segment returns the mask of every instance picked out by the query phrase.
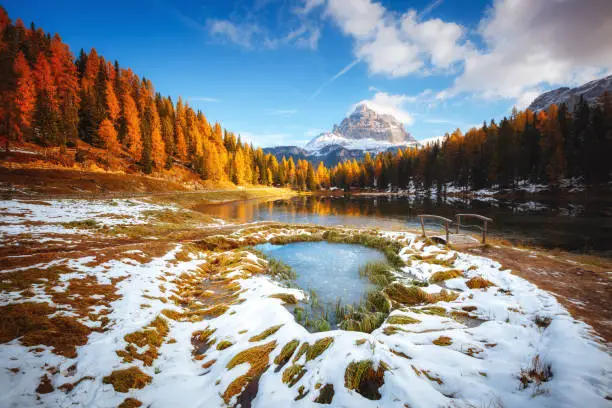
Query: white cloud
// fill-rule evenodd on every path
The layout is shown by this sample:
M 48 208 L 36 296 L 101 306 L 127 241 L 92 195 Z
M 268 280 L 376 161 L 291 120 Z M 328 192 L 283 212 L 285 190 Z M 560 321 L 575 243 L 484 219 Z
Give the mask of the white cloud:
M 612 0 L 495 0 L 481 20 L 477 31 L 471 35 L 479 37 L 483 46 L 478 47 L 467 38 L 468 30 L 460 24 L 435 18 L 426 18 L 443 0 L 432 0 L 419 14 L 414 9 L 389 11 L 377 0 L 326 0 L 323 15 L 334 21 L 344 34 L 353 38 L 353 54 L 367 64 L 370 73 L 394 77 L 443 73 L 457 75 L 453 86 L 437 94 L 437 99 L 445 99 L 464 92 L 490 99 L 513 99 L 521 106 L 539 90 L 561 85 L 577 85 L 612 72 Z M 319 7 L 325 0 L 305 0 L 309 11 Z
M 403 123 L 408 126 L 414 123 L 414 120 L 411 114 L 405 110 L 404 106 L 410 99 L 410 97 L 403 95 L 395 95 L 384 92 L 376 92 L 373 98 L 368 100 L 363 100 L 353 106 L 348 114 L 355 110 L 358 105 L 365 104 L 373 110 L 379 113 L 390 114 Z
M 257 25 L 251 24 L 244 24 L 238 25 L 233 23 L 228 20 L 217 20 L 213 19 L 208 21 L 209 33 L 214 36 L 221 36 L 236 44 L 249 49 L 252 45 L 253 38 L 255 34 L 261 31 Z
M 314 9 L 324 4 L 325 0 L 304 0 L 304 4 L 302 7 L 298 7 L 295 9 L 297 13 L 302 14 L 307 14 Z
M 470 44 L 463 40 L 465 30 L 458 24 L 445 22 L 439 19 L 420 21 L 415 10 L 409 10 L 402 15 L 391 13 L 380 4 L 369 0 L 346 1 L 342 0 L 328 0 L 325 15 L 333 19 L 343 32 L 353 38 L 355 55 L 366 62 L 371 73 L 398 77 L 416 73 L 426 74 L 433 70 L 447 69 L 460 60 Z M 438 1 L 429 5 L 433 9 Z
M 486 49 L 466 52 L 463 73 L 456 79 L 453 87 L 444 96 L 451 96 L 461 92 L 474 92 L 485 98 L 513 98 L 522 104 L 533 95 L 539 85 L 576 85 L 598 77 L 612 68 L 612 0 L 497 0 L 485 18 L 481 20 L 479 32 L 486 44 Z
M 296 8 L 289 10 L 281 7 L 278 12 L 283 14 L 282 30 L 270 28 L 260 23 L 264 18 L 265 13 L 260 10 L 275 2 L 265 0 L 260 2 L 247 13 L 228 19 L 208 19 L 205 27 L 210 36 L 221 38 L 245 48 L 255 48 L 276 49 L 282 46 L 292 46 L 305 49 L 316 50 L 321 36 L 321 31 L 319 23 L 307 17 L 306 13 L 320 1 L 308 1 L 303 8 Z M 191 26 L 199 25 L 190 18 L 181 15 L 181 19 Z
M 274 38 L 269 38 L 267 35 L 263 40 L 264 47 L 270 49 L 275 49 L 283 45 L 294 45 L 298 48 L 316 50 L 318 46 L 318 42 L 320 38 L 320 29 L 308 23 L 302 23 L 299 27 L 280 37 Z
M 297 113 L 298 112 L 297 109 L 272 109 L 267 112 L 268 115 L 292 115 Z
M 216 98 L 209 97 L 195 96 L 191 96 L 193 97 L 189 97 L 186 99 L 190 101 L 203 102 L 208 102 L 213 103 L 220 102 L 220 100 Z

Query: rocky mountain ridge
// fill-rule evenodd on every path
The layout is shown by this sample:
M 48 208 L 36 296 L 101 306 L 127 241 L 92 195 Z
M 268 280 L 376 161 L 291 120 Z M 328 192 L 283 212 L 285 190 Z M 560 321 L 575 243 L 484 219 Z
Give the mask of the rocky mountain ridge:
M 558 105 L 565 103 L 571 112 L 579 101 L 581 97 L 589 104 L 596 104 L 599 97 L 605 92 L 612 94 L 612 75 L 606 77 L 588 82 L 578 87 L 573 88 L 565 87 L 558 88 L 544 93 L 540 95 L 529 105 L 528 109 L 537 112 L 541 110 L 546 110 L 550 105 L 554 104 Z

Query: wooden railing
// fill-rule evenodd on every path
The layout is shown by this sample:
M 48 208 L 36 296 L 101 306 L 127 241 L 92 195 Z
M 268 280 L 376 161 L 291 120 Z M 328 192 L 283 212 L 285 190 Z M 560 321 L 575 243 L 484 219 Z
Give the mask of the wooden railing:
M 487 230 L 487 225 L 489 222 L 493 222 L 493 219 L 477 214 L 456 214 L 456 233 L 459 234 L 461 226 L 461 218 L 475 218 L 483 221 L 483 225 L 482 227 L 478 225 L 474 226 L 482 231 L 482 244 L 486 244 Z M 444 227 L 445 231 L 446 239 L 446 243 L 450 243 L 449 238 L 449 226 L 454 223 L 452 220 L 441 216 L 428 214 L 421 214 L 417 216 L 419 217 L 422 230 L 422 236 L 427 237 L 425 230 L 425 219 L 432 219 L 436 220 L 441 221 Z
M 424 220 L 425 218 L 434 219 L 438 220 L 443 221 L 445 229 L 446 235 L 446 242 L 449 242 L 449 225 L 453 223 L 453 221 L 447 218 L 435 215 L 424 214 L 420 214 L 422 215 L 419 215 L 422 231 L 423 236 L 426 237 Z
M 487 228 L 487 222 L 493 222 L 493 219 L 481 215 L 475 214 L 457 214 L 456 217 L 457 220 L 456 233 L 459 233 L 461 226 L 461 218 L 475 218 L 483 221 L 483 227 L 475 226 L 482 231 L 482 244 L 486 244 Z

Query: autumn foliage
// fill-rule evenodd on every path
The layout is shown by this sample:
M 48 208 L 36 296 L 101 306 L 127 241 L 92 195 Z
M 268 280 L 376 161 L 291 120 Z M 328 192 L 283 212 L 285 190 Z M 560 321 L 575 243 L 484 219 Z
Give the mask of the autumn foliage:
M 350 160 L 338 164 L 332 168 L 291 157 L 276 157 L 241 141 L 240 137 L 207 119 L 203 112 L 194 109 L 179 97 L 176 102 L 156 92 L 150 80 L 138 77 L 132 70 L 106 60 L 93 48 L 87 53 L 82 49 L 76 59 L 58 35 L 51 36 L 33 24 L 27 29 L 19 19 L 12 23 L 4 9 L 0 6 L 0 138 L 13 144 L 32 143 L 66 152 L 81 142 L 107 151 L 108 159 L 146 173 L 154 173 L 180 166 L 195 172 L 204 180 L 284 186 L 305 190 L 334 187 L 349 188 L 436 188 L 442 192 L 450 183 L 468 190 L 488 187 L 511 188 L 521 181 L 539 182 L 557 185 L 566 177 L 580 177 L 588 184 L 609 182 L 612 172 L 612 98 L 606 93 L 594 108 L 581 100 L 570 113 L 566 106 L 553 106 L 538 113 L 513 111 L 511 117 L 470 129 L 465 135 L 459 130 L 447 135 L 442 143 L 419 148 L 409 148 L 366 156 L 362 161 Z

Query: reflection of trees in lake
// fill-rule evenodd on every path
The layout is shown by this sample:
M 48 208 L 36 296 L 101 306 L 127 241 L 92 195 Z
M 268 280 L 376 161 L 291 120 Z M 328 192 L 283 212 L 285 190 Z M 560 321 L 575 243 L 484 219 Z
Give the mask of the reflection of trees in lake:
M 218 204 L 199 205 L 198 210 L 216 217 L 243 223 L 258 220 L 329 225 L 373 226 L 390 229 L 417 225 L 416 214 L 427 213 L 440 215 L 453 219 L 458 212 L 473 212 L 495 218 L 491 230 L 492 235 L 500 235 L 507 239 L 546 246 L 570 249 L 585 249 L 606 250 L 606 243 L 610 233 L 609 204 L 595 200 L 578 203 L 570 203 L 559 200 L 535 201 L 506 200 L 484 201 L 470 199 L 434 200 L 424 198 L 385 196 L 367 197 L 363 196 L 343 197 L 319 196 L 300 196 L 289 199 L 277 200 L 255 200 Z

